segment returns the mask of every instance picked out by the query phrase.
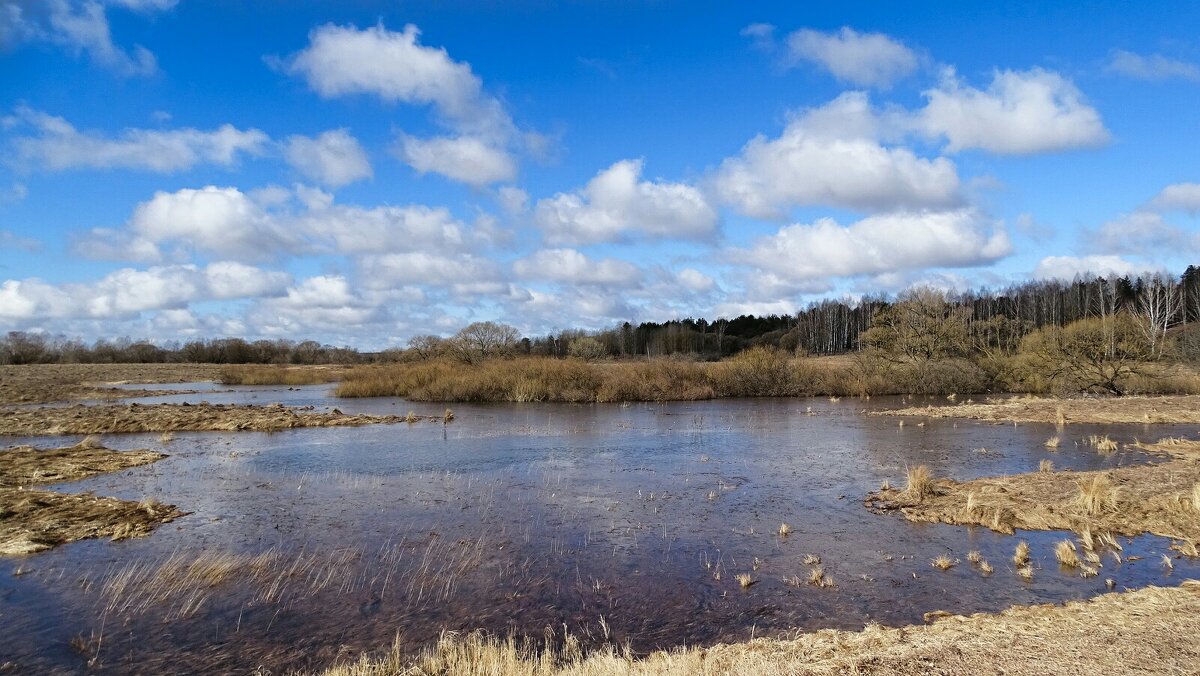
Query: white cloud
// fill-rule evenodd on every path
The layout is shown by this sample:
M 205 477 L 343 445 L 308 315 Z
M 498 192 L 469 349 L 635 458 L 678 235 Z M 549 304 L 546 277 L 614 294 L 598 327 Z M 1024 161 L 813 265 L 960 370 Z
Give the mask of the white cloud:
M 143 270 L 124 268 L 114 271 L 92 284 L 51 285 L 39 279 L 7 280 L 0 287 L 0 320 L 107 319 L 135 316 L 146 311 L 186 308 L 189 303 L 207 300 L 223 300 L 270 296 L 283 293 L 292 278 L 286 273 L 269 271 L 229 262 L 216 262 L 203 268 L 193 265 L 156 266 Z
M 315 138 L 298 135 L 290 136 L 284 150 L 285 158 L 292 167 L 311 180 L 335 188 L 341 187 L 362 179 L 370 178 L 373 174 L 371 165 L 366 153 L 357 139 L 344 128 L 324 132 Z
M 733 251 L 731 259 L 735 262 L 749 265 L 786 283 L 801 283 L 826 277 L 845 277 L 933 267 L 962 267 L 995 261 L 1010 253 L 1011 246 L 1005 232 L 970 208 L 956 211 L 899 213 L 873 215 L 844 227 L 828 217 L 809 224 L 796 224 L 783 227 L 776 234 L 758 239 L 750 248 Z
M 619 241 L 637 237 L 672 238 L 702 238 L 713 234 L 719 215 L 700 190 L 688 184 L 641 180 L 642 160 L 623 160 L 602 171 L 580 190 L 572 193 L 560 193 L 552 198 L 538 200 L 533 219 L 542 229 L 548 242 L 552 244 L 578 244 Z
M 157 63 L 153 54 L 138 44 L 127 50 L 114 44 L 104 4 L 95 0 L 4 0 L 0 5 L 0 46 L 8 46 L 23 42 L 46 42 L 61 46 L 76 54 L 86 53 L 96 64 L 123 76 L 145 76 L 157 73 Z M 166 0 L 117 0 L 109 3 L 140 12 L 168 9 L 175 4 Z
M 382 305 L 356 292 L 345 277 L 340 275 L 321 275 L 308 278 L 296 285 L 288 288 L 283 296 L 263 300 L 255 304 L 249 314 L 254 317 L 259 328 L 266 333 L 278 335 L 301 335 L 314 329 L 327 330 L 329 326 L 352 327 L 382 323 L 388 319 L 388 314 Z
M 519 215 L 524 213 L 528 209 L 529 201 L 529 194 L 524 190 L 515 186 L 502 186 L 497 191 L 497 200 L 504 212 L 510 215 Z
M 359 264 L 361 275 L 370 288 L 389 288 L 398 284 L 405 284 L 452 288 L 489 282 L 499 282 L 502 277 L 498 267 L 491 260 L 468 254 L 448 255 L 419 251 L 361 257 Z
M 808 29 L 801 29 L 790 34 L 787 38 L 788 53 L 791 61 L 805 61 L 817 64 L 825 68 L 837 79 L 857 86 L 887 88 L 896 81 L 914 73 L 919 63 L 915 53 L 897 40 L 881 33 L 860 33 L 848 27 L 844 27 L 836 32 L 826 33 Z
M 1200 213 L 1200 183 L 1177 183 L 1165 187 L 1150 202 L 1148 206 L 1153 209 L 1161 211 L 1185 211 L 1192 214 Z
M 597 261 L 590 258 L 575 249 L 558 248 L 540 250 L 515 262 L 512 267 L 519 278 L 560 282 L 573 285 L 582 284 L 600 284 L 610 286 L 635 286 L 639 284 L 641 276 L 639 269 L 631 263 L 610 258 Z
M 395 150 L 396 155 L 421 174 L 433 172 L 463 183 L 478 187 L 493 183 L 514 180 L 517 172 L 516 162 L 507 151 L 475 136 L 441 137 L 421 139 L 405 135 L 400 139 Z
M 866 94 L 849 91 L 822 107 L 811 109 L 793 119 L 778 138 L 768 139 L 760 135 L 749 141 L 738 156 L 724 160 L 713 178 L 714 190 L 721 200 L 752 216 L 772 218 L 783 216 L 787 207 L 816 204 L 877 210 L 953 206 L 961 203 L 960 183 L 954 163 L 944 158 L 923 159 L 907 148 L 883 146 L 877 139 L 881 134 L 881 123 L 872 111 Z
M 980 149 L 999 154 L 1029 154 L 1103 145 L 1110 137 L 1097 110 L 1086 103 L 1083 96 L 1073 83 L 1054 72 L 1036 68 L 1027 71 L 997 70 L 986 91 L 963 85 L 952 69 L 948 69 L 939 87 L 925 91 L 927 105 L 915 114 L 912 123 L 916 129 L 933 138 L 944 137 L 947 141 L 947 151 L 954 152 L 969 149 Z
M 1146 56 L 1123 50 L 1114 50 L 1106 67 L 1109 72 L 1136 79 L 1158 82 L 1176 78 L 1193 81 L 1200 81 L 1200 67 L 1195 64 L 1169 58 L 1159 54 Z
M 1161 256 L 1167 252 L 1174 254 L 1189 253 L 1196 250 L 1197 236 L 1187 234 L 1182 229 L 1165 222 L 1159 213 L 1147 211 L 1135 211 L 1105 223 L 1094 232 L 1084 232 L 1088 249 L 1101 253 L 1116 254 L 1138 253 L 1150 256 L 1156 255 Z
M 287 228 L 237 188 L 207 186 L 200 189 L 183 189 L 173 193 L 158 192 L 149 200 L 137 205 L 129 222 L 129 229 L 135 241 L 149 242 L 157 246 L 166 243 L 176 243 L 207 253 L 214 253 L 226 258 L 246 260 L 259 260 L 271 258 L 284 251 L 299 251 L 303 244 L 295 232 Z
M 41 242 L 35 239 L 18 235 L 8 230 L 0 230 L 0 250 L 19 250 L 27 252 L 35 252 L 41 250 L 42 246 Z
M 685 268 L 676 275 L 676 279 L 681 286 L 691 292 L 696 293 L 704 293 L 715 289 L 715 281 L 710 277 L 699 271 L 692 268 Z
M 1042 259 L 1033 270 L 1033 277 L 1040 279 L 1057 279 L 1070 281 L 1078 277 L 1094 276 L 1136 276 L 1153 269 L 1148 265 L 1131 262 L 1117 255 L 1094 255 L 1081 257 L 1069 256 L 1049 256 Z
M 454 61 L 444 49 L 419 44 L 420 30 L 413 24 L 406 25 L 402 32 L 389 31 L 381 25 L 362 30 L 349 26 L 326 24 L 310 32 L 308 47 L 288 59 L 285 65 L 287 72 L 304 77 L 310 87 L 320 95 L 327 98 L 353 94 L 374 94 L 388 101 L 433 105 L 444 120 L 458 130 L 507 137 L 513 130 L 512 122 L 499 101 L 483 92 L 482 83 L 467 63 Z
M 310 238 L 316 247 L 336 253 L 349 254 L 367 254 L 385 252 L 422 250 L 459 251 L 471 244 L 472 235 L 446 208 L 417 205 L 403 206 L 382 206 L 371 208 L 343 205 L 333 205 L 326 208 L 314 210 L 299 217 L 294 229 Z
M 135 169 L 167 173 L 189 169 L 201 162 L 229 166 L 237 162 L 241 155 L 261 155 L 270 139 L 258 129 L 239 130 L 228 123 L 210 132 L 187 128 L 165 131 L 126 128 L 118 137 L 105 137 L 97 133 L 78 131 L 65 119 L 22 107 L 17 110 L 16 117 L 34 126 L 39 133 L 35 136 L 16 137 L 13 142 L 17 162 L 53 171 L 81 168 L 110 169 L 114 168 Z

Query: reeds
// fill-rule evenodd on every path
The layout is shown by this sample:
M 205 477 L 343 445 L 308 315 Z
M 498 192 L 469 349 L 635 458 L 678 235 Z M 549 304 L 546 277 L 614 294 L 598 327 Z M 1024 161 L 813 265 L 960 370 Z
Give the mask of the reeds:
M 1052 461 L 1048 459 L 1042 459 L 1039 464 L 1039 471 L 1045 473 L 1054 472 L 1054 465 Z
M 793 531 L 790 525 L 786 523 L 782 523 L 778 530 L 778 535 L 785 537 L 789 535 Z
M 740 573 L 735 575 L 735 579 L 741 588 L 748 588 L 756 582 L 749 573 Z
M 925 498 L 936 494 L 935 484 L 928 466 L 923 465 L 909 468 L 906 473 L 906 486 L 903 492 L 906 497 L 917 502 L 921 501 Z
M 1043 445 L 1049 449 L 1055 449 L 1059 448 L 1061 441 L 1060 436 L 1056 435 L 1046 440 Z
M 931 566 L 940 570 L 945 571 L 949 570 L 957 565 L 958 561 L 945 554 L 934 557 L 931 561 Z
M 1099 452 L 1105 453 L 1109 453 L 1117 451 L 1119 447 L 1118 443 L 1107 435 L 1092 435 L 1088 437 L 1088 443 Z
M 1096 474 L 1089 478 L 1078 481 L 1079 494 L 1076 498 L 1076 505 L 1086 514 L 1092 516 L 1117 511 L 1119 500 L 1119 493 L 1117 488 L 1106 474 Z
M 1030 563 L 1030 547 L 1026 541 L 1019 541 L 1014 550 L 1013 562 L 1018 568 L 1026 566 Z
M 1064 539 L 1056 544 L 1055 549 L 1055 554 L 1057 559 L 1061 565 L 1072 568 L 1080 566 L 1080 564 L 1075 543 L 1068 539 Z

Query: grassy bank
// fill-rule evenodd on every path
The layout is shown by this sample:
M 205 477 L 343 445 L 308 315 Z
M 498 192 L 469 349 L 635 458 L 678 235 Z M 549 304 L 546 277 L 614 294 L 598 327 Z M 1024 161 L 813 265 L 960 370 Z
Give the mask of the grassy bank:
M 577 359 L 524 358 L 491 360 L 476 364 L 439 360 L 355 368 L 346 374 L 335 393 L 341 397 L 395 396 L 418 401 L 530 402 L 535 401 L 590 402 L 692 400 L 726 397 L 783 396 L 853 396 L 899 393 L 947 394 L 981 392 L 990 384 L 980 369 L 961 359 L 926 365 L 894 364 L 854 356 L 811 358 L 796 358 L 774 349 L 756 348 L 717 363 L 660 359 L 590 363 Z
M 381 676 L 453 674 L 563 676 L 605 676 L 723 674 L 873 674 L 877 675 L 956 674 L 1193 673 L 1200 657 L 1200 583 L 1189 581 L 1177 588 L 1150 587 L 1131 592 L 1106 594 L 1088 601 L 1012 608 L 1001 613 L 943 617 L 930 625 L 893 628 L 871 625 L 860 631 L 818 631 L 787 640 L 763 639 L 711 647 L 660 651 L 640 659 L 616 648 L 584 656 L 569 636 L 557 650 L 475 635 L 448 635 L 428 651 L 408 656 L 398 649 L 327 670 L 323 676 Z
M 1086 398 L 1068 399 L 1033 397 L 1023 397 L 994 402 L 914 407 L 875 412 L 876 415 L 906 416 L 934 418 L 966 418 L 997 422 L 1048 423 L 1138 424 L 1155 423 L 1200 424 L 1200 396 L 1187 396 L 1131 396 L 1116 398 Z
M 292 386 L 321 384 L 335 382 L 341 379 L 347 368 L 334 365 L 302 366 L 261 365 L 238 365 L 221 367 L 218 381 L 227 385 L 285 385 Z

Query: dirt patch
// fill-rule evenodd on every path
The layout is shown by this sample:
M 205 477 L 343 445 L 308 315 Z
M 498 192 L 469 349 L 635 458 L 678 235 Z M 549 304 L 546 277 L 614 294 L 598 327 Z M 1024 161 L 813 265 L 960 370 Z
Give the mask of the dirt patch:
M 956 405 L 915 407 L 873 412 L 876 415 L 908 416 L 934 418 L 965 418 L 992 421 L 1042 423 L 1093 423 L 1097 424 L 1154 423 L 1176 423 L 1183 424 L 1200 423 L 1200 395 L 1181 396 L 1134 396 L 1114 398 L 1078 398 L 1068 399 L 1023 397 L 984 403 L 964 403 Z
M 1200 441 L 1165 440 L 1142 448 L 1172 455 L 1171 461 L 1098 472 L 1048 471 L 959 482 L 948 479 L 919 479 L 922 488 L 886 488 L 868 495 L 865 505 L 883 511 L 899 510 L 911 521 L 980 525 L 1010 535 L 1015 529 L 1111 532 L 1131 536 L 1150 533 L 1183 541 L 1182 550 L 1195 556 L 1200 539 L 1200 461 Z
M 12 408 L 0 411 L 0 435 L 22 435 L 92 434 L 185 431 L 268 431 L 308 427 L 353 426 L 423 420 L 443 421 L 443 417 L 354 415 L 343 414 L 335 408 L 332 412 L 316 412 L 307 407 L 196 404 L 166 404 L 140 405 L 135 403 L 124 405 L 113 404 L 90 406 L 79 405 L 55 408 Z
M 16 446 L 0 452 L 0 487 L 16 487 L 78 480 L 97 474 L 153 463 L 167 455 L 147 450 L 117 451 L 85 442 L 75 446 L 53 449 L 39 449 L 29 446 Z
M 44 403 L 90 399 L 109 399 L 152 395 L 156 392 L 142 392 L 132 393 L 128 390 L 115 388 L 110 385 L 131 383 L 152 384 L 210 381 L 217 379 L 222 366 L 205 364 L 36 364 L 15 366 L 11 365 L 0 366 L 0 404 L 27 403 Z
M 58 545 L 83 539 L 104 537 L 119 540 L 147 535 L 159 524 L 170 521 L 184 514 L 173 506 L 150 501 L 136 502 L 84 494 L 62 494 L 49 491 L 0 488 L 0 557 L 35 553 Z
M 873 674 L 877 675 L 958 674 L 1193 673 L 1200 656 L 1200 583 L 1189 581 L 1176 588 L 1150 587 L 1131 592 L 1106 594 L 1087 601 L 1012 608 L 1001 613 L 942 617 L 930 625 L 893 628 L 871 625 L 860 631 L 823 630 L 788 640 L 762 639 L 707 648 L 658 651 L 640 660 L 619 649 L 602 650 L 584 658 L 572 638 L 565 639 L 566 647 L 551 654 L 531 646 L 474 635 L 448 634 L 438 645 L 419 655 L 406 656 L 396 648 L 386 654 L 327 670 L 324 676 L 398 676 L 402 674 L 455 674 L 604 676 L 779 673 L 794 674 Z

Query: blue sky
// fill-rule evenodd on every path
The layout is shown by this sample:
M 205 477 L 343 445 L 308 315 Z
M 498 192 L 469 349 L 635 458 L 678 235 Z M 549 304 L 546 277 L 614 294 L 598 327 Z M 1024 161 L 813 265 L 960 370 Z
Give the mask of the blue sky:
M 36 330 L 88 338 L 128 336 L 162 341 L 228 335 L 314 339 L 369 348 L 400 344 L 416 333 L 448 333 L 475 319 L 499 319 L 530 333 L 675 317 L 794 311 L 815 299 L 897 291 L 918 283 L 960 290 L 1083 273 L 1178 271 L 1199 258 L 1200 157 L 1200 9 L 1192 3 L 1017 4 L 893 3 L 310 2 L 207 0 L 0 0 L 0 330 Z

